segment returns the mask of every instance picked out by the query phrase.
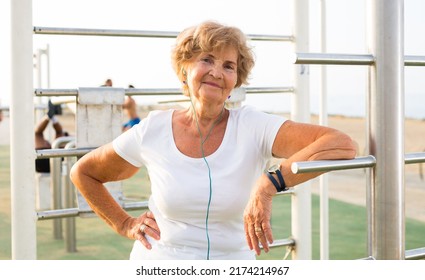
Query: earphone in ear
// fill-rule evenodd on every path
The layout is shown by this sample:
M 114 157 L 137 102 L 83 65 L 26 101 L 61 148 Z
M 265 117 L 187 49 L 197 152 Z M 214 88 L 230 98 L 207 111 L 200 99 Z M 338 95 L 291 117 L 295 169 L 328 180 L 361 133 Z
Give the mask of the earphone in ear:
M 187 84 L 186 80 L 187 76 L 187 74 L 184 68 L 182 68 L 182 73 L 185 78 L 182 82 L 185 86 Z

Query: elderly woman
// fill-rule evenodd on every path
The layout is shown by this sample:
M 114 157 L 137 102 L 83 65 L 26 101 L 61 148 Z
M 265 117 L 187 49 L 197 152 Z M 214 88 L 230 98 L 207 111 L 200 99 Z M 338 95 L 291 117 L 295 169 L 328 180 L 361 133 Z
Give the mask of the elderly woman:
M 272 198 L 275 193 L 315 177 L 320 174 L 293 175 L 290 170 L 291 162 L 298 161 L 328 159 L 352 159 L 355 155 L 355 144 L 347 135 L 333 129 L 309 124 L 296 123 L 278 116 L 261 112 L 247 106 L 231 110 L 225 109 L 225 103 L 234 88 L 247 83 L 248 76 L 254 64 L 253 55 L 244 35 L 239 29 L 212 22 L 205 22 L 198 26 L 186 29 L 179 35 L 172 53 L 173 67 L 182 84 L 184 94 L 190 97 L 191 104 L 187 109 L 154 111 L 146 118 L 112 142 L 93 151 L 80 159 L 74 166 L 71 172 L 72 180 L 95 212 L 118 233 L 135 241 L 130 259 L 255 259 L 255 253 L 260 254 L 260 244 L 268 251 L 268 246 L 273 240 L 270 224 Z M 147 168 L 151 182 L 151 196 L 149 200 L 149 211 L 137 217 L 132 217 L 118 205 L 103 186 L 104 182 L 128 179 L 142 166 Z M 279 166 L 265 172 L 268 162 L 272 157 L 284 159 Z

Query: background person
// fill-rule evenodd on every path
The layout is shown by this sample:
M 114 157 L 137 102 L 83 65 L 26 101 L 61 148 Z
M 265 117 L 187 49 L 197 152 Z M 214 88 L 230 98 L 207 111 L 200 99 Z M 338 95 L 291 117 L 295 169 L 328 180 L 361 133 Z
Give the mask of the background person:
M 35 150 L 48 149 L 52 148 L 51 144 L 44 136 L 44 132 L 50 122 L 52 122 L 52 125 L 55 131 L 55 139 L 64 136 L 68 136 L 68 132 L 64 131 L 62 126 L 54 115 L 59 111 L 56 106 L 54 106 L 49 100 L 49 109 L 47 115 L 42 118 L 35 128 Z M 35 166 L 37 172 L 44 173 L 50 173 L 50 161 L 47 157 L 46 159 L 36 159 Z
M 279 116 L 265 113 L 248 106 L 230 110 L 225 108 L 225 102 L 233 89 L 247 83 L 249 74 L 254 64 L 253 55 L 244 35 L 239 29 L 212 22 L 207 22 L 187 29 L 178 36 L 172 54 L 173 67 L 182 85 L 184 94 L 190 97 L 191 105 L 187 109 L 158 111 L 153 111 L 137 125 L 113 141 L 85 155 L 71 169 L 71 178 L 94 211 L 118 233 L 135 241 L 130 259 L 255 259 L 254 251 L 260 255 L 259 243 L 263 245 L 265 253 L 269 250 L 268 244 L 274 241 L 270 224 L 272 198 L 275 193 L 315 177 L 320 174 L 292 174 L 290 167 L 293 161 L 328 159 L 351 159 L 356 155 L 355 144 L 346 134 L 331 128 L 294 122 Z M 132 217 L 115 202 L 102 184 L 109 181 L 123 180 L 135 174 L 141 166 L 146 166 L 150 177 L 152 194 L 149 200 L 149 210 L 137 217 Z M 264 171 L 273 157 L 282 159 L 279 166 L 269 173 Z
M 123 110 L 125 115 L 128 121 L 124 123 L 122 129 L 123 132 L 126 131 L 135 125 L 139 123 L 141 119 L 139 117 L 137 111 L 137 105 L 135 101 L 132 97 L 127 95 L 125 98 L 125 101 L 123 105 Z M 134 88 L 134 86 L 129 84 L 129 88 Z
M 104 85 L 103 83 L 102 87 L 112 87 L 113 85 L 112 79 L 107 78 L 109 79 L 105 80 Z

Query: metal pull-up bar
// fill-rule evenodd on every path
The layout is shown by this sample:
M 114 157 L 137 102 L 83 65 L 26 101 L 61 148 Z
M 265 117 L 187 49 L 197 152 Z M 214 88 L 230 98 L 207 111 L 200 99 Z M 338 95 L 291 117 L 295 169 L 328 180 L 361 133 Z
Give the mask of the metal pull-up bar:
M 292 163 L 291 167 L 291 171 L 295 174 L 307 173 L 312 172 L 326 172 L 331 171 L 353 169 L 374 167 L 376 163 L 376 158 L 370 154 L 369 156 L 359 157 L 349 160 L 326 160 L 312 161 L 296 162 Z M 405 155 L 405 164 L 413 164 L 425 162 L 425 152 L 420 153 L 409 153 Z
M 359 157 L 354 159 L 348 160 L 328 160 L 312 161 L 296 162 L 292 163 L 291 167 L 291 171 L 295 174 L 307 173 L 312 172 L 325 172 L 338 170 L 342 170 L 362 168 L 372 167 L 375 165 L 376 161 L 375 157 L 370 155 L 371 156 Z
M 34 34 L 61 35 L 69 35 L 92 36 L 101 36 L 124 37 L 134 37 L 157 38 L 176 38 L 180 32 L 164 31 L 155 31 L 133 30 L 100 29 L 74 28 L 41 27 L 37 26 L 33 28 Z M 247 34 L 248 39 L 255 41 L 273 41 L 290 42 L 294 40 L 293 36 L 277 35 L 269 35 Z
M 326 53 L 295 53 L 292 59 L 293 63 L 298 64 L 309 64 L 332 65 L 372 65 L 375 63 L 375 59 L 373 55 L 369 54 L 348 54 Z M 417 56 L 406 55 L 404 58 L 404 66 L 425 66 L 425 56 Z
M 127 88 L 129 89 L 124 89 L 125 95 L 131 95 L 129 96 L 138 95 L 164 96 L 167 95 L 181 95 L 182 93 L 181 88 Z M 289 93 L 294 92 L 294 87 L 249 87 L 244 89 L 247 94 L 261 94 L 284 93 Z M 79 89 L 35 89 L 34 92 L 35 96 L 69 96 L 67 97 L 78 96 Z

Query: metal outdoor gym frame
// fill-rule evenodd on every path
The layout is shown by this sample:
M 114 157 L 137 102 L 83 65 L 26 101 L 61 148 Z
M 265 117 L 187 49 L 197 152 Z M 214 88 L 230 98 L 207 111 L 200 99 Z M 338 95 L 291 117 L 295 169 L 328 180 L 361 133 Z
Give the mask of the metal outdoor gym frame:
M 368 0 L 368 54 L 363 55 L 339 54 L 309 54 L 309 0 L 293 0 L 293 36 L 275 36 L 247 35 L 253 40 L 292 42 L 294 52 L 294 87 L 270 88 L 254 88 L 245 90 L 254 93 L 287 92 L 293 94 L 291 118 L 296 121 L 310 122 L 309 99 L 309 74 L 305 70 L 309 64 L 367 65 L 369 70 L 369 84 L 367 110 L 369 156 L 348 160 L 336 161 L 302 162 L 292 164 L 292 169 L 294 173 L 360 168 L 367 168 L 369 179 L 367 204 L 368 214 L 368 259 L 392 259 L 396 260 L 425 258 L 425 248 L 405 251 L 404 174 L 404 164 L 425 162 L 425 153 L 404 154 L 404 66 L 425 66 L 425 56 L 404 56 L 404 2 L 400 0 Z M 12 259 L 36 259 L 36 221 L 48 217 L 56 218 L 64 213 L 37 213 L 35 206 L 35 174 L 34 161 L 36 157 L 74 156 L 88 151 L 85 147 L 59 151 L 46 151 L 35 153 L 33 130 L 34 118 L 33 92 L 38 96 L 77 96 L 80 90 L 58 89 L 33 89 L 32 40 L 33 34 L 107 36 L 129 36 L 167 38 L 174 38 L 178 33 L 172 32 L 132 31 L 124 30 L 103 30 L 32 27 L 32 0 L 21 1 L 11 1 L 12 22 L 12 95 L 10 112 L 11 120 L 12 246 Z M 292 199 L 292 239 L 283 240 L 277 245 L 292 246 L 292 259 L 311 259 L 311 199 L 310 182 L 296 187 L 290 192 Z M 172 89 L 126 89 L 124 94 L 133 95 L 145 94 L 152 95 L 176 94 L 180 90 Z M 69 216 L 79 216 L 79 209 L 74 209 Z

